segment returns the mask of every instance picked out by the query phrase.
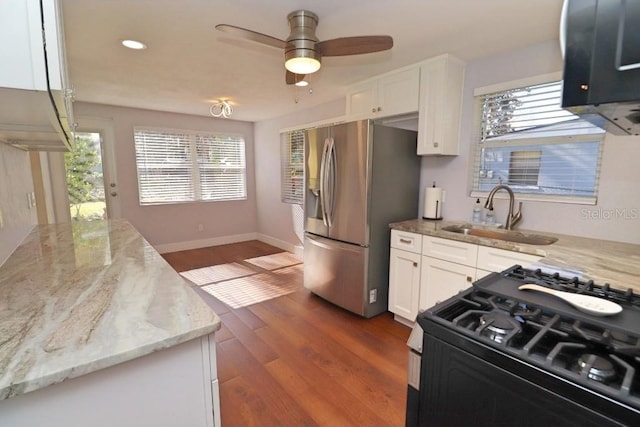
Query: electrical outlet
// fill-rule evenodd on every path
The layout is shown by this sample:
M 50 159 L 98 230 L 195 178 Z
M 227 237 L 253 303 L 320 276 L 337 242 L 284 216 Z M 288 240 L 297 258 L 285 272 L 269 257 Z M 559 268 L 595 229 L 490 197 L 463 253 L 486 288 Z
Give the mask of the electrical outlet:
M 371 289 L 369 295 L 369 303 L 375 303 L 377 300 L 377 289 Z
M 202 224 L 198 224 L 198 231 L 200 232 L 204 231 L 204 225 Z

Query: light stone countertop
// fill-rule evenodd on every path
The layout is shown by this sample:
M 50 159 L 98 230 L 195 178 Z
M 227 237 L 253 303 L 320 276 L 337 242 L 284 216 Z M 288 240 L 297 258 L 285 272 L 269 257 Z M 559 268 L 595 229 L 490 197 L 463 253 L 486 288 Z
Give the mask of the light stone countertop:
M 607 283 L 613 288 L 625 290 L 632 289 L 636 292 L 640 292 L 640 245 L 551 233 L 543 233 L 535 231 L 516 229 L 514 231 L 527 234 L 556 237 L 558 241 L 550 245 L 531 245 L 478 237 L 441 230 L 445 227 L 453 225 L 469 224 L 464 222 L 436 221 L 416 219 L 389 224 L 391 229 L 438 237 L 508 250 L 537 255 L 544 257 L 537 263 L 542 267 L 558 270 L 576 272 L 578 277 L 586 280 L 590 279 L 600 285 Z
M 42 226 L 37 226 L 0 268 L 0 399 L 5 399 L 120 363 L 212 333 L 220 328 L 220 319 L 135 229 L 123 219 Z

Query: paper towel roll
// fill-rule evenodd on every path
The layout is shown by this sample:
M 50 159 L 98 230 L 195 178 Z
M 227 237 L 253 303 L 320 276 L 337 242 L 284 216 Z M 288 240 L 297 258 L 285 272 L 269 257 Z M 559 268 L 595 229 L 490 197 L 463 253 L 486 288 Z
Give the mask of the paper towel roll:
M 439 187 L 427 187 L 425 190 L 424 200 L 423 219 L 442 219 L 442 207 L 444 200 L 444 195 L 445 193 L 443 189 Z

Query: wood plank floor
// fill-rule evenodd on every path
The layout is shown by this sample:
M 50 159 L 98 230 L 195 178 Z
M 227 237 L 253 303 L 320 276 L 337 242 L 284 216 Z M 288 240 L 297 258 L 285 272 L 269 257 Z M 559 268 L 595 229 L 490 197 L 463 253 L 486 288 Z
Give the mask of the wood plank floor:
M 364 319 L 339 308 L 310 293 L 302 287 L 302 273 L 290 278 L 300 283 L 299 289 L 293 293 L 243 308 L 232 309 L 193 284 L 195 289 L 220 317 L 223 325 L 216 335 L 218 374 L 221 397 L 221 416 L 223 426 L 401 426 L 405 423 L 407 347 L 405 343 L 411 330 L 395 321 L 389 312 L 370 319 Z M 246 242 L 165 254 L 163 258 L 179 272 L 223 263 L 238 262 L 262 273 L 268 272 L 242 260 L 283 251 L 259 241 Z

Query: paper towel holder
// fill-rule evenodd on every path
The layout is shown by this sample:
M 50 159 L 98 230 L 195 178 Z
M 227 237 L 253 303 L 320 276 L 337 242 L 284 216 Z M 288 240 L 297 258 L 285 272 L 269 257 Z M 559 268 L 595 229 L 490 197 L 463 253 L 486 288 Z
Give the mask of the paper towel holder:
M 429 217 L 423 216 L 422 218 L 425 220 L 442 220 L 443 218 L 441 215 L 440 216 L 434 217 Z M 436 212 L 441 214 L 441 205 L 439 201 L 436 201 Z
M 423 212 L 422 218 L 426 220 L 442 220 L 442 206 L 444 199 L 445 195 L 445 191 L 441 188 L 437 188 L 434 180 L 432 187 L 425 188 Z

